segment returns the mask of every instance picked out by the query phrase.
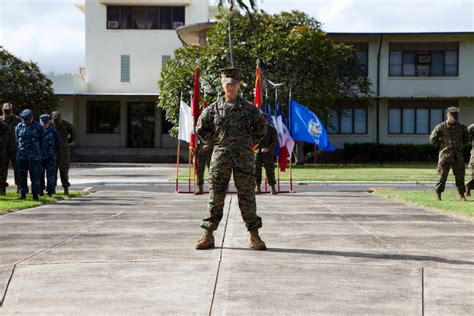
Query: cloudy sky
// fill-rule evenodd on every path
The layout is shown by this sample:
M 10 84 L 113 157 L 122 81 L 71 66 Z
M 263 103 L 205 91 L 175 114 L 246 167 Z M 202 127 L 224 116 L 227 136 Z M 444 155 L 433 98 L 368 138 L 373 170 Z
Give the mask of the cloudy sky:
M 328 32 L 401 32 L 474 31 L 474 0 L 290 0 L 257 0 L 259 7 L 271 13 L 295 9 L 303 11 L 315 17 L 323 23 L 324 30 Z M 38 62 L 43 72 L 77 72 L 79 67 L 84 65 L 84 51 L 85 47 L 84 30 L 84 15 L 74 7 L 74 3 L 83 3 L 85 0 L 0 0 L 0 45 L 21 58 Z M 211 5 L 216 2 L 210 0 Z

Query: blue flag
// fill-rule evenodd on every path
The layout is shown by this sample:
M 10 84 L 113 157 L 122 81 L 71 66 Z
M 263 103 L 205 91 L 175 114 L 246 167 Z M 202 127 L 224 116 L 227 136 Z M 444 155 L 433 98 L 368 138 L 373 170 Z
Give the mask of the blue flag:
M 334 151 L 335 149 L 329 142 L 328 135 L 324 126 L 317 116 L 314 113 L 304 106 L 293 100 L 291 100 L 290 108 L 291 116 L 291 128 L 290 126 L 291 135 L 295 141 L 301 141 L 316 144 L 319 149 L 326 151 Z

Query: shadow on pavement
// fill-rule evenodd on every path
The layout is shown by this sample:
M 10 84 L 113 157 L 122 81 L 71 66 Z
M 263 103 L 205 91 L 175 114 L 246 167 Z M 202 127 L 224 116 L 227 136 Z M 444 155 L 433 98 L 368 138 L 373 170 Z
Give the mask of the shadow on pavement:
M 470 261 L 456 260 L 452 260 L 440 257 L 433 256 L 411 255 L 400 254 L 380 253 L 349 252 L 305 249 L 276 248 L 267 248 L 267 252 L 298 254 L 329 256 L 351 257 L 358 258 L 380 259 L 389 260 L 401 260 L 405 261 L 409 260 L 416 261 L 430 261 L 449 264 L 460 265 L 474 265 L 474 262 Z M 249 248 L 232 247 L 222 247 L 222 249 L 227 250 L 235 250 L 256 251 Z

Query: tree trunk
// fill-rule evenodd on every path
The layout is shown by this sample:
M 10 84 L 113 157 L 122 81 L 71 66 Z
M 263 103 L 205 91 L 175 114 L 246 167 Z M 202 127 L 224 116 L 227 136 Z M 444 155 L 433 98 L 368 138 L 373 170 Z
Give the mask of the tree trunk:
M 296 149 L 295 152 L 295 161 L 296 165 L 303 165 L 305 164 L 304 157 L 304 153 L 303 149 L 304 145 L 304 142 L 295 142 Z

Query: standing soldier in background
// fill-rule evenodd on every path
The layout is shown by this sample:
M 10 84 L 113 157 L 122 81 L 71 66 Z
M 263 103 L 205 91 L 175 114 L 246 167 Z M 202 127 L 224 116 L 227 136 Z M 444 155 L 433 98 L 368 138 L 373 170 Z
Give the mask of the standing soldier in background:
M 16 128 L 16 138 L 18 143 L 17 158 L 17 170 L 19 175 L 20 187 L 20 199 L 25 199 L 28 192 L 27 178 L 29 170 L 33 197 L 33 200 L 38 200 L 40 192 L 40 181 L 42 169 L 41 164 L 41 151 L 42 145 L 43 129 L 39 123 L 34 121 L 32 113 L 30 109 L 25 109 L 19 114 L 22 119 L 22 123 L 18 124 Z
M 197 149 L 195 155 L 196 162 L 197 188 L 195 195 L 199 195 L 203 194 L 204 177 L 205 169 L 206 165 L 209 171 L 211 158 L 213 150 L 213 145 L 204 144 L 198 137 L 197 143 L 198 143 Z
M 15 136 L 15 129 L 18 124 L 21 123 L 21 118 L 14 114 L 13 113 L 13 108 L 12 104 L 8 103 L 3 103 L 2 110 L 3 114 L 0 119 L 7 127 L 7 132 L 5 136 L 6 154 L 4 163 L 0 167 L 0 185 L 5 187 L 8 186 L 7 180 L 8 174 L 8 167 L 10 162 L 14 172 L 14 180 L 17 187 L 17 192 L 19 192 L 19 179 L 17 170 L 16 166 L 16 162 L 17 144 Z
M 468 127 L 468 131 L 472 147 L 470 154 L 471 154 L 469 164 L 469 168 L 470 172 L 468 172 L 468 180 L 466 184 L 466 196 L 471 196 L 471 190 L 474 189 L 474 124 L 472 124 Z
M 441 201 L 441 195 L 444 191 L 446 182 L 451 166 L 455 177 L 455 181 L 461 201 L 466 201 L 465 192 L 466 190 L 464 181 L 465 175 L 465 165 L 463 155 L 463 146 L 468 143 L 469 138 L 466 126 L 458 122 L 459 108 L 455 107 L 449 107 L 447 110 L 446 120 L 435 127 L 431 134 L 430 139 L 433 145 L 439 148 L 438 171 L 438 181 L 435 188 L 437 200 Z
M 6 124 L 5 125 L 1 119 L 0 122 L 0 170 L 2 170 L 2 173 L 4 168 L 8 168 L 5 166 L 6 162 L 6 135 L 8 131 L 8 128 Z M 5 180 L 4 182 L 0 183 L 0 196 L 5 195 L 6 195 L 6 188 L 8 184 L 7 184 Z
M 256 193 L 261 195 L 262 169 L 262 165 L 264 166 L 268 182 L 271 188 L 271 194 L 277 194 L 275 187 L 276 182 L 275 177 L 275 170 L 274 152 L 277 142 L 278 138 L 277 133 L 274 127 L 267 122 L 267 131 L 265 135 L 260 142 L 257 149 L 256 162 Z
M 42 165 L 41 188 L 41 195 L 43 195 L 43 191 L 46 189 L 48 196 L 55 194 L 57 179 L 57 156 L 59 152 L 61 145 L 59 135 L 55 128 L 50 126 L 50 114 L 44 114 L 40 116 L 40 124 L 42 125 L 44 132 L 43 131 L 42 152 Z M 45 185 L 45 175 L 47 180 Z
M 238 202 L 242 217 L 250 234 L 249 241 L 250 247 L 257 250 L 265 250 L 266 246 L 258 234 L 258 229 L 262 227 L 262 220 L 257 214 L 255 195 L 255 159 L 252 144 L 259 143 L 266 131 L 266 122 L 256 107 L 237 95 L 240 88 L 240 69 L 230 68 L 221 70 L 221 84 L 225 93 L 224 97 L 206 108 L 200 116 L 196 129 L 197 135 L 205 144 L 214 145 L 211 161 L 211 167 L 209 181 L 210 192 L 209 197 L 208 216 L 202 220 L 201 227 L 205 230 L 203 235 L 196 245 L 196 249 L 207 249 L 215 246 L 213 232 L 217 228 L 223 216 L 223 210 L 227 188 L 232 174 L 238 194 Z
M 69 180 L 70 156 L 70 145 L 75 141 L 76 137 L 75 131 L 72 124 L 62 119 L 62 114 L 58 111 L 53 111 L 52 114 L 53 122 L 53 126 L 57 131 L 60 137 L 60 140 L 62 145 L 58 155 L 58 167 L 60 175 L 62 185 L 64 189 L 64 194 L 67 195 L 69 194 L 69 189 L 70 185 Z

